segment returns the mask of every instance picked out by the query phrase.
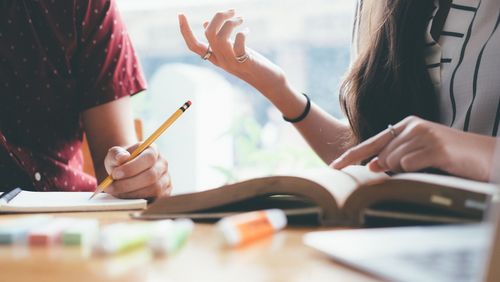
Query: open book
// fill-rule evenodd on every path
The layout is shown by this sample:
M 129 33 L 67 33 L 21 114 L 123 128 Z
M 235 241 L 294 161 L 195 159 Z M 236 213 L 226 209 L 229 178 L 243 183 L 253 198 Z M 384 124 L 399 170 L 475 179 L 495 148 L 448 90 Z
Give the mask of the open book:
M 290 218 L 307 216 L 316 219 L 317 223 L 327 226 L 360 226 L 373 224 L 378 225 L 385 220 L 412 223 L 444 223 L 477 221 L 481 219 L 491 196 L 499 189 L 491 184 L 462 179 L 457 177 L 420 173 L 405 173 L 389 176 L 384 173 L 373 173 L 363 166 L 350 166 L 340 171 L 326 167 L 306 175 L 272 176 L 247 180 L 204 191 L 167 197 L 159 199 L 142 212 L 132 214 L 134 218 L 150 219 L 184 217 L 190 217 L 194 219 L 215 219 L 238 212 L 269 208 L 282 208 Z
M 62 212 L 85 211 L 125 210 L 145 209 L 147 205 L 147 201 L 143 199 L 119 199 L 104 193 L 99 194 L 90 201 L 89 198 L 93 192 L 34 192 L 17 189 L 17 192 L 7 201 L 0 198 L 0 213 L 17 213 L 40 212 Z

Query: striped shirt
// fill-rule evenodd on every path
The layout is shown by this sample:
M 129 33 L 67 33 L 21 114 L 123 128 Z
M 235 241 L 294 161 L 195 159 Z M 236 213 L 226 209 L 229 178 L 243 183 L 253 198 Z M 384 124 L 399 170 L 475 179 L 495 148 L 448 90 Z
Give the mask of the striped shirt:
M 430 33 L 433 20 L 431 19 L 427 30 L 426 39 L 427 46 L 426 63 L 438 97 L 441 123 L 465 131 L 494 136 L 498 136 L 500 113 L 500 32 L 498 28 L 500 17 L 500 0 L 454 0 L 451 7 L 438 41 L 434 41 Z M 434 17 L 439 7 L 439 1 L 435 0 Z
M 460 130 L 492 136 L 499 136 L 500 102 L 500 31 L 498 27 L 500 18 L 500 0 L 453 0 L 451 7 L 438 41 L 434 41 L 430 31 L 433 23 L 433 19 L 439 8 L 439 0 L 434 0 L 436 6 L 434 10 L 425 35 L 426 45 L 426 64 L 438 98 L 440 113 L 439 122 Z M 358 0 L 355 23 L 353 33 L 353 54 L 357 55 L 361 49 L 366 48 L 371 36 L 377 27 L 382 14 L 383 5 L 378 5 L 378 0 Z

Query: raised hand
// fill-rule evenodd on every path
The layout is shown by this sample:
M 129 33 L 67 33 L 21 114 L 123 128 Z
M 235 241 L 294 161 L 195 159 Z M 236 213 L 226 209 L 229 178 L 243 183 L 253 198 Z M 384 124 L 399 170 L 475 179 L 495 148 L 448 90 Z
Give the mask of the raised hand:
M 283 70 L 258 53 L 245 46 L 246 32 L 237 32 L 234 41 L 231 38 L 235 28 L 243 23 L 243 18 L 235 16 L 235 10 L 230 10 L 216 13 L 210 22 L 205 22 L 205 35 L 207 43 L 198 40 L 194 34 L 185 15 L 179 14 L 179 24 L 182 35 L 189 49 L 204 59 L 245 81 L 262 93 L 271 100 L 273 100 L 273 95 L 280 93 L 282 88 L 286 86 L 286 81 Z

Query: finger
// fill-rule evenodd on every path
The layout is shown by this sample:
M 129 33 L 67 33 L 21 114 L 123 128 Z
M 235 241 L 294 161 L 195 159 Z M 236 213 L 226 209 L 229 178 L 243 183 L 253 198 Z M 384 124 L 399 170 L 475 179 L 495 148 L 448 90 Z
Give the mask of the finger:
M 203 27 L 206 29 L 208 26 L 209 25 L 209 21 L 205 21 L 204 23 L 203 21 Z
M 379 162 L 378 161 L 378 157 L 376 157 L 372 159 L 367 165 L 370 170 L 374 172 L 384 172 L 387 170 L 384 167 L 380 166 Z
M 189 49 L 190 50 L 201 56 L 203 56 L 208 48 L 208 45 L 200 42 L 197 38 L 193 33 L 188 21 L 185 15 L 181 14 L 178 15 L 180 30 L 186 44 Z
M 132 177 L 114 181 L 110 187 L 111 189 L 107 191 L 113 195 L 119 195 L 127 193 L 141 189 L 155 184 L 160 178 L 163 175 L 167 172 L 167 168 L 165 162 L 156 162 L 153 166 L 142 172 Z
M 379 162 L 380 166 L 381 166 L 387 169 L 392 165 L 386 163 L 387 157 L 389 154 L 393 152 L 399 147 L 403 144 L 409 142 L 417 137 L 420 141 L 418 130 L 414 130 L 414 127 L 410 126 L 405 126 L 401 132 L 390 142 L 385 147 L 378 155 Z
M 392 169 L 401 170 L 399 163 L 400 158 L 406 153 L 411 150 L 417 149 L 423 146 L 420 136 L 414 134 L 405 127 L 405 130 L 390 142 L 378 155 L 378 161 L 379 165 L 387 171 L 392 171 L 397 172 Z
M 208 49 L 208 44 L 200 42 L 193 33 L 188 21 L 185 15 L 179 13 L 178 17 L 180 30 L 188 49 L 195 53 L 201 57 L 202 57 L 207 53 Z M 208 60 L 214 64 L 217 64 L 217 60 L 214 54 Z
M 243 18 L 233 18 L 228 20 L 224 23 L 216 37 L 216 41 L 212 45 L 213 52 L 217 54 L 218 58 L 223 58 L 227 62 L 236 61 L 232 43 L 230 38 L 235 28 L 243 23 Z
M 208 25 L 205 31 L 205 35 L 207 39 L 212 46 L 215 41 L 216 41 L 216 36 L 219 31 L 226 20 L 227 20 L 234 16 L 235 12 L 233 9 L 232 9 L 225 11 L 216 13 Z
M 414 138 L 402 144 L 398 147 L 387 153 L 384 157 L 386 159 L 382 159 L 381 154 L 378 157 L 378 161 L 380 166 L 386 171 L 398 172 L 405 171 L 401 164 L 403 157 L 415 151 L 417 151 L 425 147 L 425 144 L 421 143 L 420 138 Z
M 243 31 L 245 32 L 239 32 L 236 34 L 235 41 L 233 47 L 235 56 L 238 57 L 242 56 L 246 54 L 247 54 L 245 43 L 246 39 L 246 35 L 247 31 Z
M 104 161 L 105 168 L 108 174 L 110 174 L 115 167 L 119 166 L 127 161 L 130 156 L 130 154 L 127 150 L 123 148 L 118 146 L 115 146 L 109 149 Z
M 128 199 L 139 198 L 158 198 L 158 197 L 170 195 L 172 190 L 172 187 L 168 173 L 165 173 L 157 183 L 134 191 L 121 194 L 116 197 Z
M 378 155 L 394 138 L 394 134 L 398 135 L 404 128 L 406 124 L 405 122 L 401 122 L 396 125 L 393 128 L 395 132 L 392 134 L 389 128 L 384 130 L 378 134 L 370 138 L 358 145 L 348 150 L 331 164 L 332 167 L 336 169 L 341 169 L 349 165 L 358 163 L 371 157 Z
M 114 168 L 112 172 L 112 176 L 114 180 L 118 180 L 135 176 L 148 169 L 154 166 L 158 160 L 159 154 L 155 146 L 151 146 L 147 148 L 135 158 L 126 163 Z
M 433 167 L 433 159 L 432 157 L 433 153 L 431 149 L 426 147 L 422 149 L 414 151 L 406 155 L 401 159 L 400 163 L 403 170 L 408 172 L 412 172 L 421 170 L 425 168 Z
M 230 42 L 230 37 L 233 32 L 235 28 L 243 23 L 243 18 L 241 17 L 237 17 L 228 20 L 224 23 L 219 32 L 217 35 L 217 40 L 222 43 L 226 43 Z

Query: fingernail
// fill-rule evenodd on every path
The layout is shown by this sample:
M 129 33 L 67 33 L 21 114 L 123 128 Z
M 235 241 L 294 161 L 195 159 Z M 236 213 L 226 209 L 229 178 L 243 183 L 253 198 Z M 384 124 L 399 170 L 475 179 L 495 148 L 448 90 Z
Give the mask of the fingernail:
M 120 170 L 116 170 L 114 171 L 113 172 L 113 179 L 120 179 L 124 177 L 124 172 Z

